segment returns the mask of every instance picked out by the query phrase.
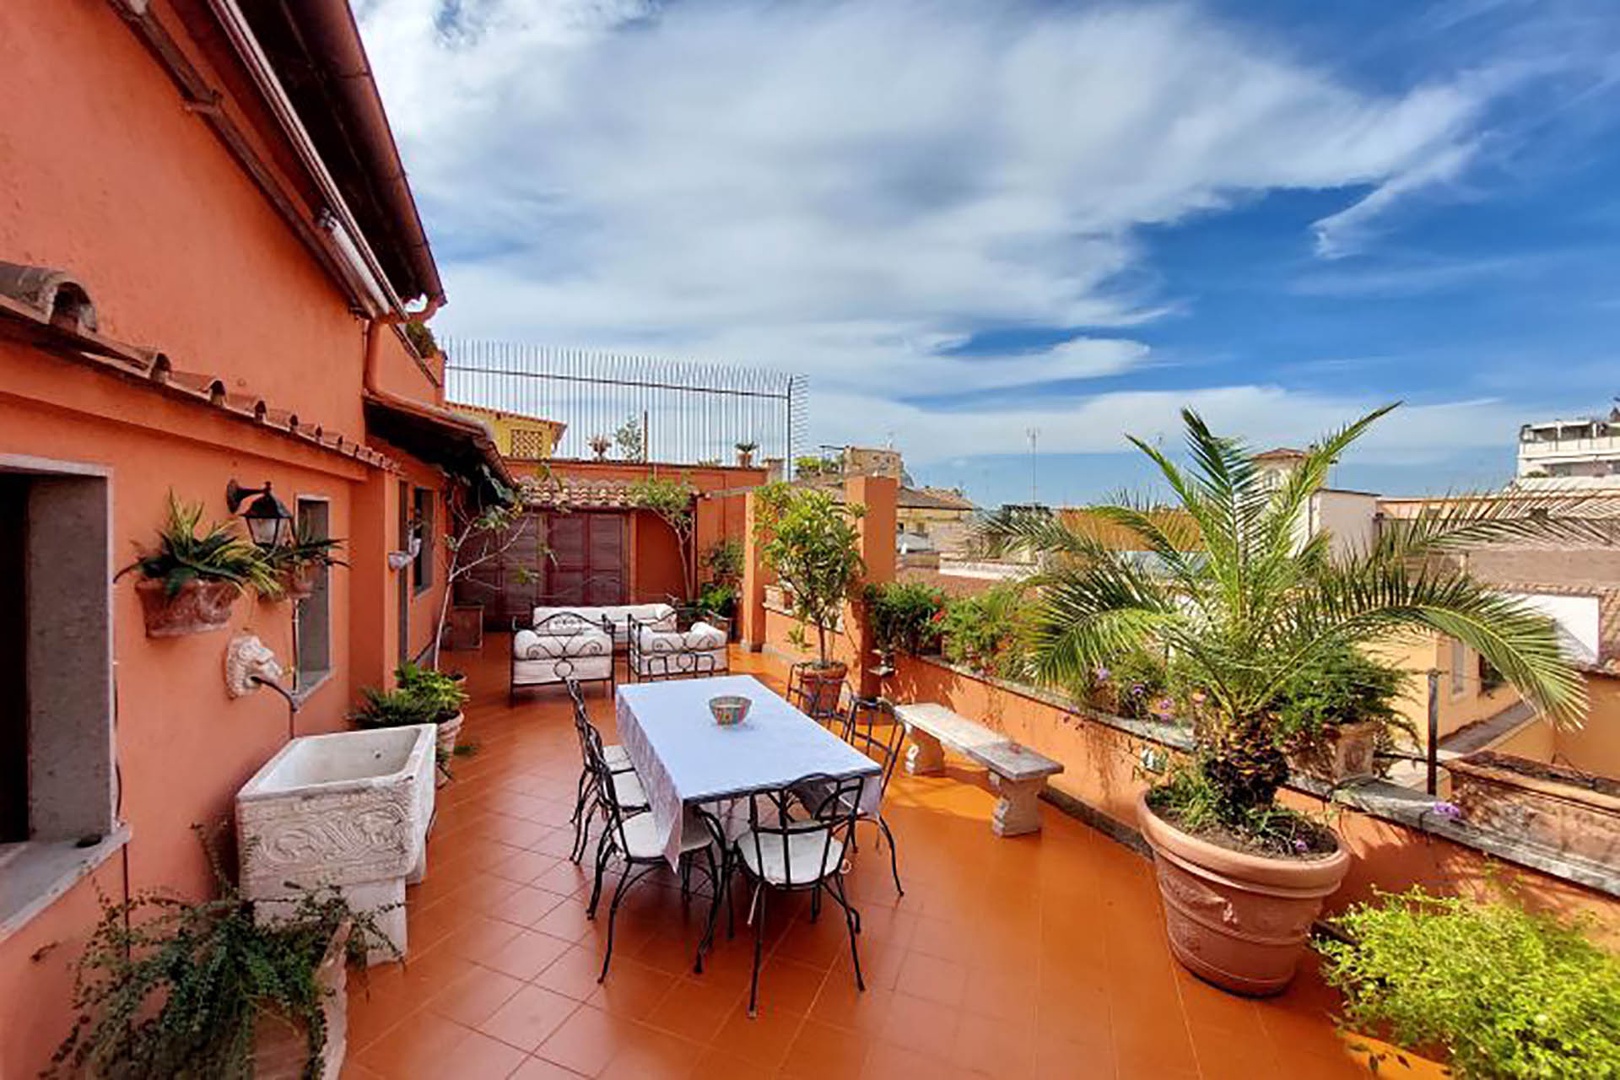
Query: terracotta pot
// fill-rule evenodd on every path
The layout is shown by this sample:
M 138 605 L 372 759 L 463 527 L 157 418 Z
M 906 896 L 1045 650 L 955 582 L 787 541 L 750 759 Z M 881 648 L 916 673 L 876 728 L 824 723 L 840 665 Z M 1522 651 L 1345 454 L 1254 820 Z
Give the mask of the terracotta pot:
M 1472 754 L 1446 763 L 1452 782 L 1452 798 L 1468 822 L 1569 856 L 1611 866 L 1620 858 L 1620 781 L 1528 759 L 1486 751 Z
M 309 599 L 313 593 L 318 574 L 318 564 L 306 563 L 295 567 L 282 574 L 281 581 L 286 598 L 293 600 Z
M 1355 723 L 1325 725 L 1319 742 L 1288 752 L 1288 763 L 1291 770 L 1334 784 L 1374 776 L 1375 754 L 1379 725 L 1376 721 L 1360 721 Z
M 187 583 L 172 597 L 168 596 L 163 581 L 147 579 L 136 582 L 136 591 L 141 601 L 147 636 L 152 637 L 170 637 L 201 633 L 225 628 L 229 624 L 234 603 L 241 590 L 230 582 L 195 580 Z
M 436 747 L 438 759 L 446 762 L 453 754 L 464 720 L 464 713 L 458 712 L 451 719 L 438 721 L 436 735 Z M 448 782 L 448 777 L 443 770 L 436 771 L 436 785 L 441 786 Z
M 316 982 L 323 995 L 322 1009 L 326 1026 L 326 1042 L 321 1055 L 319 1077 L 337 1078 L 346 1053 L 347 1008 L 345 948 L 349 932 L 346 926 L 336 934 L 316 972 Z M 256 1080 L 301 1080 L 308 1053 L 307 1033 L 274 1016 L 264 1014 L 254 1022 L 253 1073 Z
M 800 683 L 803 693 L 804 700 L 802 710 L 809 715 L 818 717 L 832 715 L 838 711 L 841 689 L 848 672 L 847 666 L 841 662 L 834 662 L 824 667 L 806 667 L 803 671 Z
M 1213 984 L 1241 994 L 1257 996 L 1279 993 L 1292 979 L 1311 926 L 1325 899 L 1338 889 L 1351 863 L 1343 846 L 1327 858 L 1289 859 L 1242 853 L 1200 839 L 1168 824 L 1151 811 L 1144 795 L 1138 797 L 1138 815 L 1143 834 L 1151 846 L 1173 953 L 1190 971 Z
M 737 451 L 737 461 L 738 467 L 745 468 L 752 468 L 753 452 L 749 451 Z

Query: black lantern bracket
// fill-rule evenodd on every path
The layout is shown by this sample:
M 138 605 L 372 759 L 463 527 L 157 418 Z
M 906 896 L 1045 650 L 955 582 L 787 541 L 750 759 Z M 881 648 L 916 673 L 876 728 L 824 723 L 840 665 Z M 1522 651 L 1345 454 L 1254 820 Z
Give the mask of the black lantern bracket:
M 227 484 L 226 497 L 228 509 L 235 515 L 245 501 L 253 499 L 242 516 L 254 543 L 262 548 L 269 549 L 279 546 L 289 538 L 292 515 L 284 504 L 274 495 L 269 480 L 257 488 L 244 488 L 234 478 Z

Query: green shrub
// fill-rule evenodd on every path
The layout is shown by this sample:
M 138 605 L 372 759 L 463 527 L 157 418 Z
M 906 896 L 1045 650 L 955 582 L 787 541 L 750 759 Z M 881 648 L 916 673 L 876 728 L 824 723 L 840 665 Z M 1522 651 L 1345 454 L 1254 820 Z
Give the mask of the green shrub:
M 1283 685 L 1275 707 L 1284 735 L 1316 735 L 1327 725 L 1370 720 L 1386 723 L 1398 722 L 1399 716 L 1393 705 L 1408 678 L 1401 669 L 1372 659 L 1354 647 L 1344 645 L 1319 654 L 1297 669 Z
M 253 901 L 245 900 L 227 880 L 211 846 L 204 840 L 221 896 L 196 903 L 162 892 L 143 893 L 119 904 L 103 898 L 102 915 L 78 962 L 73 1002 L 75 1025 L 54 1056 L 46 1076 L 90 1075 L 145 1080 L 176 1078 L 219 1078 L 247 1080 L 253 1076 L 254 1029 L 261 1016 L 278 1018 L 304 1031 L 307 1041 L 304 1076 L 317 1077 L 328 1034 L 322 1009 L 326 996 L 317 979 L 318 968 L 337 935 L 347 926 L 346 960 L 363 965 L 368 948 L 393 949 L 371 912 L 355 912 L 335 889 L 300 891 L 294 899 Z M 256 917 L 255 906 L 273 909 L 274 919 Z
M 1336 921 L 1354 944 L 1326 940 L 1319 947 L 1326 957 L 1324 977 L 1346 995 L 1345 1019 L 1355 1029 L 1416 1050 L 1444 1049 L 1456 1073 L 1467 1080 L 1500 1078 L 1620 1078 L 1620 960 L 1587 941 L 1582 926 L 1526 911 L 1509 897 L 1483 903 L 1431 896 L 1416 888 L 1407 894 L 1382 896 L 1377 903 L 1357 905 Z
M 864 593 L 864 601 L 879 653 L 890 655 L 901 650 L 916 656 L 935 647 L 939 639 L 941 616 L 945 606 L 945 594 L 940 590 L 921 582 L 887 582 L 880 585 L 868 586 Z
M 468 699 L 462 680 L 436 670 L 406 661 L 395 670 L 398 692 L 415 696 L 434 713 L 434 720 L 448 720 L 460 712 Z
M 384 691 L 371 687 L 362 689 L 362 702 L 350 715 L 351 721 L 360 728 L 384 728 L 436 723 L 440 720 L 441 707 L 440 703 L 407 689 Z
M 941 626 L 943 653 L 953 662 L 1002 678 L 1018 678 L 1027 676 L 1028 642 L 1032 613 L 1019 586 L 1001 583 L 975 596 L 953 598 L 947 602 Z

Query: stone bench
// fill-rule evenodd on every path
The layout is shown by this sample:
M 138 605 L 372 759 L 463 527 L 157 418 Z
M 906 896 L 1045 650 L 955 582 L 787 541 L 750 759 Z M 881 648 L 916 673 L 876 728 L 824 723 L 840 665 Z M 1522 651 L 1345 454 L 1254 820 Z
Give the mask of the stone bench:
M 987 768 L 999 799 L 992 818 L 993 831 L 1002 838 L 1038 831 L 1041 827 L 1038 799 L 1050 776 L 1065 770 L 1063 764 L 1020 745 L 981 724 L 953 712 L 938 703 L 896 705 L 896 716 L 905 726 L 912 743 L 906 755 L 906 771 L 912 775 L 936 775 L 944 771 L 944 747 L 950 747 Z

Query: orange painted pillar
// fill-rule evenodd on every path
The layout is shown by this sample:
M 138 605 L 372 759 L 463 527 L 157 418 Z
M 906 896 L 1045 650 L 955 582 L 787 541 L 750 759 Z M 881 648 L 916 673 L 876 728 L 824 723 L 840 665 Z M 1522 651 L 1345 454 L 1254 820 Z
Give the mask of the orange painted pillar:
M 743 539 L 744 549 L 744 566 L 737 613 L 741 628 L 740 642 L 751 652 L 761 652 L 765 641 L 765 588 L 769 581 L 769 575 L 762 563 L 761 545 L 756 535 L 755 523 L 758 510 L 758 492 L 750 491 L 745 498 Z
M 891 477 L 859 476 L 845 480 L 845 505 L 864 507 L 865 513 L 856 523 L 860 538 L 860 551 L 866 570 L 863 585 L 876 585 L 894 581 L 897 568 L 896 539 L 898 482 Z M 875 696 L 881 692 L 880 680 L 873 670 L 875 666 L 874 641 L 863 605 L 858 597 L 852 602 L 846 602 L 844 616 L 847 635 L 855 647 L 856 682 L 863 696 Z

